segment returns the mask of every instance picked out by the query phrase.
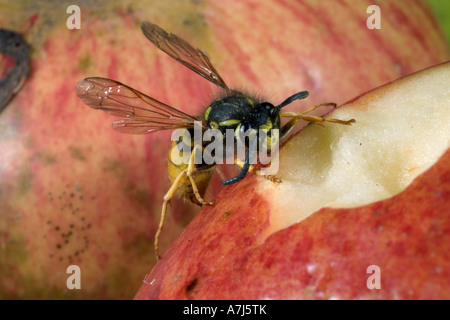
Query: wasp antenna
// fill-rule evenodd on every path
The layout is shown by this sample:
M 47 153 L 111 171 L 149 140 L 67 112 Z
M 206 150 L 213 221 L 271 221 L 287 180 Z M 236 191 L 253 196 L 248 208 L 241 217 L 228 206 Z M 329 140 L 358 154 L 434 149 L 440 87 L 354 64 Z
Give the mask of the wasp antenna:
M 299 100 L 304 99 L 309 96 L 309 92 L 307 91 L 301 91 L 287 98 L 286 100 L 276 107 L 277 111 L 281 110 L 280 109 L 296 100 Z

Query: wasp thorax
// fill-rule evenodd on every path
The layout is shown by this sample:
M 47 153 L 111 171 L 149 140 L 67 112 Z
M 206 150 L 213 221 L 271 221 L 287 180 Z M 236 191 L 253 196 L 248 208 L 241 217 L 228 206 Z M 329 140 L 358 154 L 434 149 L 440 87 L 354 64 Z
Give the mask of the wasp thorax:
M 253 110 L 256 103 L 255 101 L 241 94 L 237 93 L 226 97 L 215 100 L 206 110 L 204 116 L 204 120 L 209 127 L 220 130 L 224 135 L 227 129 L 235 130 L 244 118 Z

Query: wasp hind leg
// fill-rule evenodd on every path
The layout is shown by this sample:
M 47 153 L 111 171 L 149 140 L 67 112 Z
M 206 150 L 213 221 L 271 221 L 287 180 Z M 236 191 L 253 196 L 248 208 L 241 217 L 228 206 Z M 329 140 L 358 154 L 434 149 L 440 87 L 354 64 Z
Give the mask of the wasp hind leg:
M 192 151 L 189 163 L 188 168 L 180 172 L 172 184 L 170 188 L 163 198 L 164 200 L 162 207 L 160 222 L 157 231 L 155 235 L 154 243 L 156 258 L 158 260 L 160 259 L 159 248 L 159 238 L 165 223 L 165 219 L 167 212 L 167 207 L 171 200 L 176 194 L 177 191 L 184 176 L 188 177 L 192 186 L 193 192 L 199 204 L 204 205 L 214 205 L 216 202 L 208 202 L 203 199 L 200 194 L 197 186 L 193 177 L 194 174 L 197 170 L 194 164 L 195 154 L 199 146 L 200 145 L 196 145 Z

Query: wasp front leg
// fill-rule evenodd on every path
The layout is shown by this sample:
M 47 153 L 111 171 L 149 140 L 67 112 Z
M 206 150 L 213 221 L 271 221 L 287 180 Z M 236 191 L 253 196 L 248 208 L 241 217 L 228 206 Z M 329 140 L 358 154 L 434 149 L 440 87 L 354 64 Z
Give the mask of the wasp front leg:
M 293 118 L 289 122 L 284 125 L 280 130 L 280 137 L 286 136 L 296 123 L 300 119 L 307 121 L 311 123 L 316 123 L 327 122 L 341 124 L 346 125 L 350 125 L 355 122 L 355 119 L 345 120 L 335 119 L 331 118 L 329 119 L 317 116 L 311 116 L 306 114 L 309 113 L 320 107 L 325 106 L 331 106 L 336 107 L 336 103 L 323 103 L 312 107 L 302 112 L 288 112 L 280 113 L 280 117 Z
M 187 168 L 181 171 L 175 179 L 172 184 L 170 188 L 163 198 L 164 200 L 162 207 L 160 222 L 155 236 L 154 242 L 156 258 L 158 261 L 160 257 L 159 252 L 159 238 L 165 223 L 165 219 L 167 212 L 167 207 L 171 200 L 176 195 L 178 190 L 183 183 L 185 183 L 185 179 L 187 176 L 192 187 L 192 191 L 195 197 L 200 205 L 214 205 L 214 202 L 208 202 L 204 200 L 201 196 L 194 178 L 194 174 L 198 172 L 194 162 L 196 153 L 199 148 L 201 149 L 201 145 L 196 145 L 192 150 L 191 154 Z
M 273 175 L 269 175 L 258 169 L 257 169 L 252 165 L 251 164 L 248 171 L 259 176 L 263 177 L 268 180 L 274 183 L 278 183 L 277 184 L 282 182 L 281 179 Z M 235 165 L 239 166 L 241 169 L 244 165 L 244 161 L 241 160 L 237 158 L 235 160 Z

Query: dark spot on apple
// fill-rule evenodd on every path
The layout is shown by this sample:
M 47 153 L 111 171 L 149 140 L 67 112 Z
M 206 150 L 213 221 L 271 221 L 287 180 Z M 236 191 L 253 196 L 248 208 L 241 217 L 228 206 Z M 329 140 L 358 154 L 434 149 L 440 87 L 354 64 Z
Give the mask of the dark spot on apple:
M 84 72 L 85 71 L 91 67 L 92 63 L 91 55 L 89 54 L 85 54 L 87 55 L 82 56 L 78 63 L 78 66 L 79 70 Z
M 61 245 L 59 244 L 57 244 L 56 247 L 57 249 L 61 249 Z
M 228 217 L 231 213 L 231 211 L 227 211 L 222 215 L 222 219 L 224 219 L 224 220 L 228 218 Z
M 249 203 L 249 207 L 254 207 L 256 206 L 258 201 L 257 199 L 253 197 L 250 201 Z
M 105 171 L 109 171 L 115 173 L 119 178 L 123 177 L 124 173 L 124 169 L 119 160 L 115 159 L 104 158 L 102 161 L 103 167 L 101 168 Z
M 87 159 L 87 158 L 83 151 L 79 148 L 74 146 L 69 146 L 69 152 L 72 158 L 77 159 L 75 160 L 86 161 Z
M 149 190 L 140 187 L 135 185 L 135 183 L 128 183 L 123 189 L 124 192 L 131 201 L 144 208 L 148 208 L 154 201 L 155 200 L 151 198 Z
M 195 278 L 186 286 L 186 292 L 190 292 L 191 291 L 196 287 L 198 283 L 198 280 L 199 279 Z
M 28 192 L 31 188 L 34 177 L 33 173 L 32 173 L 30 168 L 24 168 L 19 171 L 19 172 L 17 176 L 17 181 L 18 191 L 20 195 L 24 195 L 28 193 Z
M 49 154 L 39 154 L 39 160 L 45 165 L 52 165 L 56 163 L 57 161 L 57 159 L 55 155 Z

